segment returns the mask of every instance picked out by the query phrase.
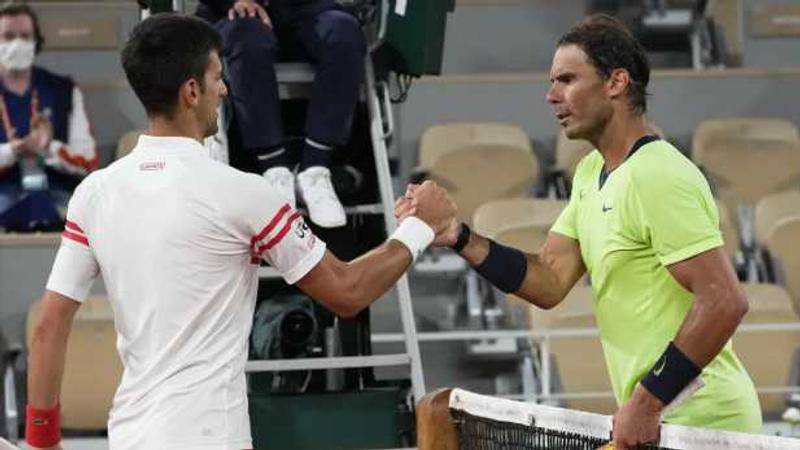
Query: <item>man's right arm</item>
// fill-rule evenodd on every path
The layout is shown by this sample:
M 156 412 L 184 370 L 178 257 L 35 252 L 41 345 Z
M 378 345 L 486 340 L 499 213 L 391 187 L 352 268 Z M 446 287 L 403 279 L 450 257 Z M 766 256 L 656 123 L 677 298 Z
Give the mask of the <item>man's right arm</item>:
M 577 240 L 551 231 L 548 235 L 544 244 L 538 253 L 525 254 L 526 266 L 524 276 L 520 285 L 513 293 L 517 296 L 534 305 L 544 309 L 553 308 L 563 300 L 575 284 L 586 271 L 580 252 L 580 246 Z M 490 253 L 490 240 L 474 232 L 471 232 L 466 245 L 459 253 L 474 268 L 483 265 Z

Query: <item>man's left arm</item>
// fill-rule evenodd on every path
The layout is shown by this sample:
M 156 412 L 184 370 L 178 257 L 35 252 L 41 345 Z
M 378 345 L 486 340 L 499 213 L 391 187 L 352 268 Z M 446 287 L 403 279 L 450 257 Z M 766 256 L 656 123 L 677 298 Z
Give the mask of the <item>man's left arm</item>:
M 679 375 L 690 381 L 694 379 L 701 370 L 713 360 L 732 336 L 748 309 L 748 303 L 743 289 L 723 248 L 718 247 L 666 267 L 678 282 L 695 296 L 692 306 L 676 336 L 665 354 L 673 357 L 671 361 L 664 357 L 660 361 L 662 371 L 667 371 L 666 365 L 670 364 L 670 370 L 680 364 Z M 658 428 L 665 403 L 640 382 L 636 387 L 629 401 L 624 404 L 615 417 L 615 441 L 620 449 L 643 442 L 651 442 L 657 438 Z M 676 374 L 660 372 L 665 377 Z M 686 387 L 679 384 L 675 389 Z

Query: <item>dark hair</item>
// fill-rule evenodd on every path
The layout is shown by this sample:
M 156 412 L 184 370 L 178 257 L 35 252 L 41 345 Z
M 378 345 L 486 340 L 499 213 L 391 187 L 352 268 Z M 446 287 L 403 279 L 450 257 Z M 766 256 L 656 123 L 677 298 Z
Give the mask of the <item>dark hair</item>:
M 596 14 L 588 17 L 577 24 L 559 39 L 558 46 L 569 45 L 575 45 L 581 48 L 602 78 L 607 79 L 615 69 L 624 69 L 630 74 L 631 82 L 628 91 L 628 97 L 632 108 L 639 113 L 645 113 L 647 108 L 646 98 L 650 74 L 650 68 L 645 49 L 625 26 L 622 22 L 611 16 L 603 14 Z
M 36 53 L 40 52 L 44 44 L 44 37 L 42 33 L 37 14 L 34 11 L 29 5 L 25 4 L 16 3 L 12 1 L 9 1 L 0 6 L 0 17 L 7 16 L 27 15 L 31 19 L 33 26 Z
M 131 86 L 147 112 L 148 116 L 163 115 L 170 117 L 174 114 L 180 88 L 187 80 L 194 79 L 204 88 L 204 75 L 209 63 L 210 51 L 221 51 L 221 37 L 213 28 L 201 19 L 169 13 L 154 15 L 135 26 L 121 54 L 122 65 Z

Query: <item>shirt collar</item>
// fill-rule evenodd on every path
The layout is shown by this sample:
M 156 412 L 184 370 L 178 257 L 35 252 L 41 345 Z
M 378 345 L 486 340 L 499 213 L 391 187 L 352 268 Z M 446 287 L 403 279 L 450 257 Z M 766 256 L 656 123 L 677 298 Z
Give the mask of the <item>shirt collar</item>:
M 176 154 L 199 155 L 208 156 L 208 152 L 206 148 L 194 139 L 180 136 L 173 136 L 161 137 L 142 134 L 140 135 L 134 152 L 156 152 L 166 154 Z

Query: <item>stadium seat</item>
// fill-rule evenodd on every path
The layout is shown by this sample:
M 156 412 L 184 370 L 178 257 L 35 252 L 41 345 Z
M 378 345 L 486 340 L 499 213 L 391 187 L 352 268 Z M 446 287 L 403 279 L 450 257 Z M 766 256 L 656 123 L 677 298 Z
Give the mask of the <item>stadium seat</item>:
M 119 159 L 129 154 L 136 145 L 138 141 L 139 137 L 143 132 L 143 130 L 133 130 L 128 132 L 127 132 L 120 137 L 118 141 L 115 155 L 115 159 Z
M 108 414 L 123 371 L 116 347 L 116 335 L 111 305 L 105 297 L 90 297 L 81 306 L 74 319 L 67 347 L 65 368 L 60 400 L 62 416 L 62 427 L 69 430 L 90 431 L 104 430 L 107 426 Z M 37 302 L 30 307 L 27 323 L 27 338 L 29 347 L 41 304 Z
M 793 189 L 771 194 L 759 200 L 755 207 L 755 235 L 758 244 L 764 246 L 768 237 L 774 226 L 784 218 L 796 216 L 800 216 L 800 190 Z
M 473 217 L 473 225 L 476 232 L 530 253 L 539 251 L 549 230 L 567 204 L 567 200 L 525 198 L 519 199 L 498 200 L 486 203 L 477 208 Z
M 773 226 L 766 239 L 766 247 L 771 256 L 777 281 L 781 284 L 785 285 L 791 297 L 795 312 L 800 313 L 800 266 L 800 247 L 798 243 L 800 239 L 800 217 L 786 217 Z
M 800 186 L 800 142 L 756 139 L 724 139 L 712 141 L 699 153 L 695 154 L 695 160 L 705 171 L 717 195 L 731 211 L 736 211 L 740 205 L 754 206 L 759 200 L 769 194 Z
M 800 343 L 800 330 L 791 330 L 787 331 L 740 331 L 735 334 L 733 340 L 734 349 L 744 364 L 758 389 L 784 387 L 788 384 L 793 354 Z M 744 286 L 750 306 L 749 311 L 743 320 L 743 324 L 778 324 L 796 322 L 800 319 L 794 310 L 789 294 L 783 287 L 772 284 L 745 283 Z M 763 411 L 769 414 L 782 413 L 786 407 L 787 393 L 762 393 L 759 396 Z
M 429 177 L 448 189 L 459 207 L 458 214 L 460 220 L 471 223 L 473 213 L 478 206 L 491 200 L 528 197 L 539 177 L 539 165 L 528 137 L 522 129 L 515 125 L 496 123 L 454 123 L 434 126 L 426 130 L 421 139 L 419 154 L 420 167 Z
M 617 408 L 611 386 L 599 335 L 570 337 L 562 336 L 550 339 L 549 344 L 551 353 L 554 357 L 557 372 L 560 382 L 561 391 L 570 395 L 585 394 L 586 398 L 569 398 L 565 402 L 568 408 L 613 415 Z M 533 329 L 538 331 L 545 330 L 582 330 L 596 328 L 596 324 L 591 287 L 583 285 L 574 287 L 562 303 L 551 310 L 537 310 L 531 317 Z
M 726 252 L 732 260 L 736 260 L 739 249 L 740 241 L 738 232 L 734 221 L 726 205 L 717 199 L 716 200 L 719 212 L 720 226 Z
M 737 118 L 709 119 L 701 122 L 695 131 L 692 141 L 692 156 L 695 161 L 703 160 L 705 149 L 713 143 L 720 141 L 737 140 L 761 140 L 787 142 L 800 142 L 800 132 L 793 123 L 785 119 L 769 118 L 742 117 Z

